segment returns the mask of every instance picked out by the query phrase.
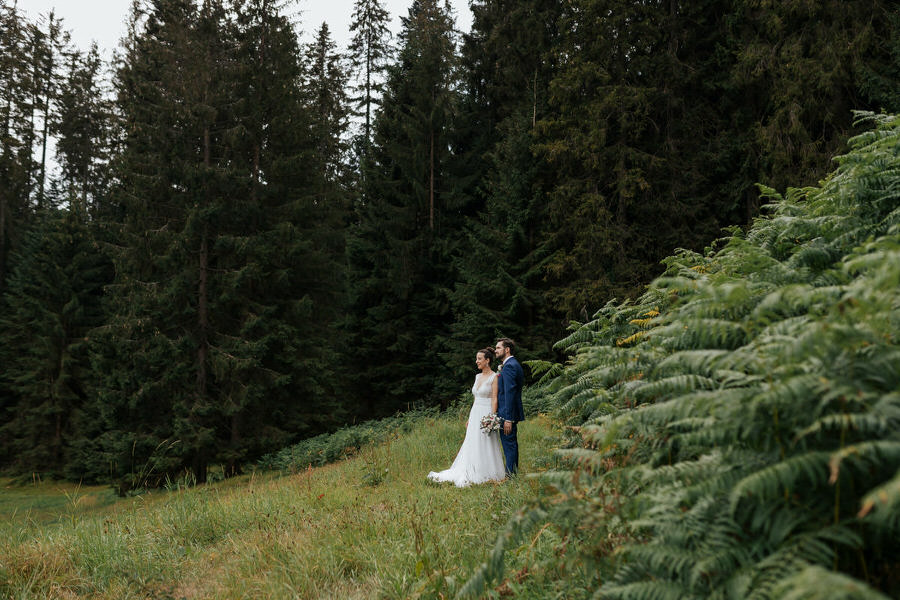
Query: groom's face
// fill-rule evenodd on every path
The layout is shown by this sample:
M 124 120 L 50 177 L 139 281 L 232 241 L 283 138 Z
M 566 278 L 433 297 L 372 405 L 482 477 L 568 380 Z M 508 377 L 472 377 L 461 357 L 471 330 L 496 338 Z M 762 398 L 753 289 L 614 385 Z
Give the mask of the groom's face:
M 495 348 L 495 352 L 498 359 L 502 361 L 507 357 L 508 351 L 501 342 L 497 342 Z

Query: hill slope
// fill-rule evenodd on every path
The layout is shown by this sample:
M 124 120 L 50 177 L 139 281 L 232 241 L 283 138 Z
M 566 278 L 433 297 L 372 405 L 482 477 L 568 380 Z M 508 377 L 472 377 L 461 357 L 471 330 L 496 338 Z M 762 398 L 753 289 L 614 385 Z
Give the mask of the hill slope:
M 111 504 L 109 490 L 65 488 L 56 493 L 53 483 L 39 488 L 7 488 L 0 493 L 0 508 L 6 512 L 0 530 L 0 596 L 14 598 L 329 598 L 426 597 L 451 596 L 492 549 L 499 529 L 520 506 L 540 492 L 535 479 L 522 477 L 512 482 L 461 489 L 431 484 L 424 477 L 429 470 L 448 467 L 463 437 L 462 413 L 418 420 L 407 433 L 398 433 L 377 446 L 364 448 L 352 459 L 290 475 L 256 474 L 192 489 L 148 494 Z M 547 464 L 552 427 L 549 420 L 538 416 L 519 429 L 524 471 L 532 472 Z M 510 565 L 516 572 L 552 550 L 559 540 L 547 530 L 528 540 Z

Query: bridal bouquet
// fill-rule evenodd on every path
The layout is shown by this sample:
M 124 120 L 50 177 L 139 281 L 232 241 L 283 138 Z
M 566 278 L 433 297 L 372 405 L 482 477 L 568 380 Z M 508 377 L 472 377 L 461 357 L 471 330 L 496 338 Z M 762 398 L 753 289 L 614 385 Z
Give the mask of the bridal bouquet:
M 480 428 L 483 433 L 488 434 L 494 431 L 499 431 L 504 420 L 495 413 L 490 413 L 481 418 Z

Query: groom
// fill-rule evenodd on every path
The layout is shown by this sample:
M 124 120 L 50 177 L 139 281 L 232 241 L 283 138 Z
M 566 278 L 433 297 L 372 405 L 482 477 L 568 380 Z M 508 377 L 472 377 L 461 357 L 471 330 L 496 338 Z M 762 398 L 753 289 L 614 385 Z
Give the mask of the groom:
M 515 343 L 510 338 L 501 338 L 495 344 L 495 354 L 502 362 L 498 383 L 498 416 L 503 419 L 503 428 L 500 437 L 505 457 L 507 475 L 513 475 L 517 474 L 518 460 L 517 423 L 525 419 L 521 396 L 524 379 L 524 375 L 521 365 L 513 355 L 515 350 Z

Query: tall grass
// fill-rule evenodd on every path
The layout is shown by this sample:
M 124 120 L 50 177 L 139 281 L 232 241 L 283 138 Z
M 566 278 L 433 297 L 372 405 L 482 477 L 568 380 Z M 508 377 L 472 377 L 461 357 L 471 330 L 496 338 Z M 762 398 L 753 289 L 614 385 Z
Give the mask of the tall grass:
M 317 468 L 311 466 L 284 477 L 273 473 L 254 474 L 199 488 L 147 494 L 89 513 L 76 513 L 49 525 L 20 515 L 0 524 L 0 596 L 14 598 L 392 598 L 453 596 L 471 572 L 488 557 L 500 529 L 521 506 L 542 492 L 536 479 L 527 477 L 462 489 L 427 482 L 426 472 L 449 466 L 464 435 L 462 419 L 456 414 L 423 416 L 375 445 L 362 446 L 351 459 Z M 549 421 L 539 417 L 520 427 L 523 470 L 533 472 L 547 461 L 555 433 Z M 510 572 L 526 578 L 529 565 L 552 553 L 560 539 L 545 530 L 511 553 Z M 515 579 L 500 584 L 496 595 L 518 585 Z

